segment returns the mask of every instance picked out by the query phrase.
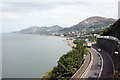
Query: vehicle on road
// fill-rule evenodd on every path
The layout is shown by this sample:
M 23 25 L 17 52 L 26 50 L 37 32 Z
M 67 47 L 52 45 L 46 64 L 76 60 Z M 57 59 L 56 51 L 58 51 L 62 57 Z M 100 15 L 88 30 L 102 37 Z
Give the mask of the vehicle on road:
M 119 52 L 115 51 L 114 54 L 118 55 L 118 53 Z
M 92 44 L 92 42 L 87 42 L 87 47 L 90 48 L 91 48 Z
M 97 50 L 98 52 L 102 52 L 102 51 L 99 47 Z

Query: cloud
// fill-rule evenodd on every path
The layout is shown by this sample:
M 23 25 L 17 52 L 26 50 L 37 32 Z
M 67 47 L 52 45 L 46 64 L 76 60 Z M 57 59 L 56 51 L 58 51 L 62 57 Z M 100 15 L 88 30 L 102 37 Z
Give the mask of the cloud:
M 7 19 L 12 20 L 10 19 L 14 20 L 15 18 L 15 20 L 20 18 L 20 15 L 13 13 L 2 13 L 4 14 L 0 14 L 0 17 L 3 19 Z
M 105 2 L 102 0 L 97 2 L 97 0 L 89 0 L 85 1 L 77 0 L 58 0 L 38 0 L 41 2 L 3 2 L 2 5 L 2 13 L 0 13 L 0 16 L 3 17 L 4 26 L 3 26 L 5 31 L 14 31 L 17 29 L 18 29 L 24 28 L 36 25 L 34 26 L 51 26 L 55 24 L 65 27 L 68 27 L 74 25 L 87 18 L 93 16 L 100 16 L 113 18 L 117 18 L 117 0 L 113 0 L 105 1 Z M 11 29 L 10 27 L 11 25 Z M 9 26 L 9 30 L 8 29 Z M 96 2 L 93 2 L 94 1 Z
M 1 2 L 118 2 L 120 0 L 19 0 L 21 1 L 17 0 L 1 0 Z

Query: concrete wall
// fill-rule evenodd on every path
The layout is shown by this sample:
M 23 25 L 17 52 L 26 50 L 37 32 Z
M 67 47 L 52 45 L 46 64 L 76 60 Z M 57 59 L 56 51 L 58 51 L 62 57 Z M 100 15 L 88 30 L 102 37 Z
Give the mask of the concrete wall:
M 101 38 L 98 38 L 97 41 L 97 46 L 109 53 L 111 55 L 115 54 L 114 53 L 117 49 L 118 42 L 113 40 Z
M 117 45 L 119 44 L 117 41 L 109 39 L 102 38 L 98 38 L 97 41 L 97 47 L 98 47 L 105 51 L 110 55 L 113 60 L 115 67 L 117 62 L 118 63 L 120 62 L 119 58 L 120 60 L 120 54 L 116 55 L 113 53 L 116 51 L 118 51 Z

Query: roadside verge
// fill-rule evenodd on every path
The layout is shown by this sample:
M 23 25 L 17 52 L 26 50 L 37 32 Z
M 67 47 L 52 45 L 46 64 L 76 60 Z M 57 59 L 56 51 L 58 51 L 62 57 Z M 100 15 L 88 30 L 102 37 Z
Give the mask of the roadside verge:
M 89 65 L 91 61 L 91 54 L 92 53 L 88 52 L 88 55 L 87 55 L 85 60 L 84 61 L 82 65 L 77 71 L 71 78 L 70 80 L 77 78 L 80 78 L 83 74 Z

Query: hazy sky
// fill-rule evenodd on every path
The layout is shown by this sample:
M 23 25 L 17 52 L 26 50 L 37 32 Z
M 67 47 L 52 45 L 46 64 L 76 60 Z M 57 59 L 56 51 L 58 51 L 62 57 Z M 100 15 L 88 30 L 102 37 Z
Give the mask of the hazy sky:
M 33 26 L 49 26 L 47 27 L 54 25 L 59 25 L 63 27 L 69 27 L 76 24 L 85 19 L 92 16 L 100 16 L 104 17 L 113 18 L 117 19 L 118 15 L 118 1 L 120 0 L 107 0 L 109 1 L 101 0 L 38 0 L 29 0 L 29 3 L 28 0 L 11 0 L 11 2 L 7 0 L 2 0 L 0 4 L 3 6 L 1 8 L 0 6 L 1 13 L 0 11 L 0 16 L 2 23 L 2 31 L 4 32 L 8 32 L 20 30 L 26 28 Z M 19 1 L 21 2 L 18 2 Z

